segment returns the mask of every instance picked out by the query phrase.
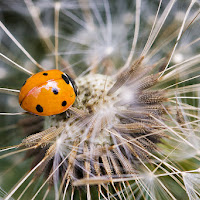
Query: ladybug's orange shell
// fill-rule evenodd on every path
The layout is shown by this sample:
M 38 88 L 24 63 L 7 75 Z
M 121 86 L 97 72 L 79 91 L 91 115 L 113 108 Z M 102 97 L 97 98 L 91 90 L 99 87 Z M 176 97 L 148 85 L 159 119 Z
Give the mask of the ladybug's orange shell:
M 24 85 L 21 89 L 19 96 L 19 102 L 22 108 L 27 111 L 39 115 L 44 116 L 48 116 L 57 114 L 61 113 L 65 111 L 74 103 L 76 96 L 74 89 L 70 81 L 67 82 L 68 78 L 64 73 L 59 70 L 49 70 L 40 72 L 28 78 Z

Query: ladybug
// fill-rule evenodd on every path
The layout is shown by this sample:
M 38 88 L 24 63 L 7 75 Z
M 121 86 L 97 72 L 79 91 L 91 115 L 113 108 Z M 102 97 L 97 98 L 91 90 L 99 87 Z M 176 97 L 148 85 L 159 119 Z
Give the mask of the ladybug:
M 19 102 L 21 107 L 25 110 L 36 115 L 47 116 L 59 114 L 67 110 L 74 102 L 77 95 L 77 87 L 73 79 L 68 75 L 56 69 L 52 69 L 54 70 L 49 70 L 40 72 L 32 76 L 25 81 L 20 91 L 19 96 Z

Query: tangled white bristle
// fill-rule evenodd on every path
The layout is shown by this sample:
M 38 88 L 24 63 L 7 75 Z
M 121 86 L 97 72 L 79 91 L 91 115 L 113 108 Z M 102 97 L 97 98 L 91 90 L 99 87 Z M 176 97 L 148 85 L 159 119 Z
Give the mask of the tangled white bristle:
M 87 112 L 93 112 L 95 113 L 90 120 L 91 121 L 89 124 L 85 121 L 82 122 L 78 120 L 78 121 L 72 117 L 67 120 L 67 123 L 63 122 L 65 125 L 65 133 L 66 137 L 65 140 L 69 142 L 71 146 L 75 139 L 81 140 L 85 133 L 87 135 L 89 130 L 91 129 L 87 128 L 91 124 L 94 128 L 95 132 L 99 132 L 99 134 L 94 136 L 91 142 L 96 145 L 101 145 L 110 144 L 110 133 L 103 128 L 108 127 L 120 120 L 116 118 L 116 110 L 114 105 L 118 100 L 117 96 L 118 98 L 120 91 L 111 96 L 107 96 L 108 91 L 113 84 L 112 78 L 104 75 L 96 74 L 94 75 L 88 75 L 77 79 L 76 82 L 77 86 L 79 89 L 79 93 L 77 101 L 75 102 L 76 107 L 84 109 Z M 56 124 L 56 118 L 52 117 L 50 124 Z
M 67 112 L 55 116 L 45 117 L 44 128 L 41 119 L 36 122 L 30 118 L 28 122 L 19 123 L 28 136 L 19 146 L 0 150 L 1 153 L 15 149 L 16 151 L 1 156 L 1 158 L 23 151 L 30 150 L 33 159 L 32 170 L 26 174 L 7 195 L 6 200 L 10 198 L 18 189 L 22 189 L 21 197 L 31 184 L 41 180 L 42 175 L 44 184 L 37 190 L 32 199 L 42 197 L 38 195 L 41 189 L 45 190 L 43 199 L 52 198 L 56 199 L 68 197 L 72 199 L 78 196 L 79 185 L 84 186 L 86 190 L 81 190 L 80 198 L 86 193 L 88 199 L 98 198 L 109 199 L 180 199 L 185 198 L 196 199 L 200 198 L 199 191 L 199 116 L 198 99 L 196 91 L 199 91 L 199 85 L 194 83 L 199 77 L 199 61 L 198 48 L 199 36 L 195 30 L 199 30 L 198 3 L 193 4 L 195 0 L 183 2 L 182 0 L 159 1 L 154 3 L 146 1 L 110 1 L 106 0 L 88 1 L 83 0 L 57 3 L 51 0 L 49 2 L 25 0 L 34 27 L 39 34 L 37 45 L 43 50 L 34 52 L 32 36 L 22 35 L 20 30 L 30 26 L 23 23 L 17 23 L 14 32 L 9 33 L 5 27 L 10 28 L 9 20 L 1 20 L 7 26 L 1 25 L 13 42 L 22 37 L 28 39 L 24 48 L 20 49 L 32 60 L 28 53 L 29 49 L 33 57 L 42 61 L 44 68 L 48 67 L 55 68 L 53 59 L 47 55 L 57 55 L 58 67 L 75 79 L 79 92 L 75 104 Z M 3 36 L 2 44 L 9 48 L 11 41 Z M 35 175 L 25 188 L 20 186 L 28 182 L 28 178 L 33 172 Z M 11 54 L 19 55 L 16 49 L 10 46 Z M 0 88 L 4 92 L 19 92 L 12 89 Z M 19 163 L 19 157 L 14 155 L 11 159 Z M 24 18 L 25 7 L 21 7 L 21 13 Z M 15 10 L 17 4 L 9 4 Z M 29 65 L 33 72 L 37 69 Z M 51 196 L 53 189 L 56 196 Z M 55 9 L 57 17 L 53 18 Z M 25 60 L 20 61 L 24 67 Z M 68 55 L 61 59 L 60 55 Z M 168 186 L 176 184 L 176 188 Z M 33 13 L 30 12 L 29 8 L 33 8 Z M 9 179 L 6 172 L 5 180 Z M 38 45 L 42 39 L 42 46 Z M 48 189 L 44 188 L 48 182 Z M 179 103 L 180 98 L 185 100 Z M 0 181 L 5 185 L 6 181 Z M 194 85 L 184 86 L 191 83 Z M 47 26 L 50 30 L 45 30 Z M 78 184 L 74 184 L 75 180 Z
M 120 91 L 121 102 L 119 103 L 123 104 L 127 104 L 135 101 L 134 98 L 134 88 L 132 87 L 122 87 Z
M 124 24 L 129 25 L 133 23 L 134 21 L 134 17 L 133 13 L 129 12 L 125 13 L 123 16 L 123 20 Z
M 176 64 L 183 62 L 184 58 L 183 54 L 179 53 L 175 54 L 174 55 L 172 61 Z

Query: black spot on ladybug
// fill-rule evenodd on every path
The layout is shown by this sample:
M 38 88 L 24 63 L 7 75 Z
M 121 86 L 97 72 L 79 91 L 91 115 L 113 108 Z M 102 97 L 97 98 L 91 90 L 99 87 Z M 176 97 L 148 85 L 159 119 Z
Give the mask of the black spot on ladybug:
M 67 76 L 63 74 L 62 75 L 62 79 L 68 84 L 69 84 L 69 80 Z
M 66 74 L 66 75 L 70 81 L 72 85 L 76 96 L 77 96 L 78 90 L 78 89 L 75 82 L 70 76 Z
M 39 112 L 43 112 L 43 107 L 42 106 L 38 104 L 36 107 L 36 110 Z
M 49 74 L 47 73 L 43 73 L 44 76 L 47 76 Z
M 62 106 L 66 106 L 67 104 L 66 100 L 65 102 L 64 100 L 62 103 Z
M 52 88 L 52 92 L 56 95 L 58 94 L 58 89 L 56 88 Z
M 26 83 L 26 81 L 25 81 L 22 86 L 24 86 Z

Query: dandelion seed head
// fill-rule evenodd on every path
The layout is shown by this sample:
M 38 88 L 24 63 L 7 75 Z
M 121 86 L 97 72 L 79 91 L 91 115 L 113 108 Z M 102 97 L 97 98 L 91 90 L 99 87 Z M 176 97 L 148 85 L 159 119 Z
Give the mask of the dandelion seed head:
M 118 98 L 120 91 L 111 96 L 107 96 L 108 89 L 110 89 L 114 82 L 111 77 L 99 74 L 92 74 L 82 77 L 78 78 L 76 81 L 77 86 L 79 89 L 79 93 L 78 98 L 75 103 L 75 107 L 83 110 L 87 113 L 92 115 L 89 120 L 93 122 L 93 128 L 98 129 L 99 133 L 92 141 L 93 144 L 98 145 L 103 145 L 110 142 L 110 134 L 103 128 L 108 127 L 115 122 L 120 120 L 115 116 L 116 114 L 115 103 L 119 100 Z M 66 136 L 65 141 L 71 141 L 71 146 L 75 140 L 84 137 L 84 134 L 87 134 L 90 129 L 88 126 L 88 122 L 82 121 L 72 117 L 61 123 L 61 124 L 65 124 L 65 132 Z M 50 124 L 55 124 L 58 122 L 56 117 L 52 117 Z
M 68 49 L 73 49 L 73 53 L 81 56 L 84 62 L 88 65 L 96 65 L 103 62 L 106 58 L 112 58 L 112 63 L 117 64 L 116 60 L 123 61 L 128 54 L 128 44 L 129 46 L 128 38 L 129 28 L 123 21 L 122 17 L 118 17 L 113 20 L 112 24 L 107 24 L 102 22 L 102 24 L 98 24 L 99 22 L 94 21 L 94 24 L 89 24 L 91 23 L 86 24 L 84 28 L 78 30 L 71 38 L 67 39 L 72 42 L 66 47 L 62 47 L 68 51 Z
M 86 26 L 86 30 L 91 34 L 95 34 L 95 27 L 92 25 L 91 24 L 87 24 Z M 83 33 L 83 35 L 84 35 L 84 34 Z M 83 37 L 83 39 L 84 39 L 84 38 Z M 86 39 L 87 39 L 87 38 L 86 37 Z
M 123 87 L 123 89 L 121 89 L 120 98 L 121 96 L 121 102 L 122 104 L 126 104 L 129 103 L 134 102 L 134 88 L 132 87 Z
M 56 141 L 56 151 L 57 155 L 61 155 L 69 153 L 70 149 L 69 151 L 70 148 L 66 148 L 70 145 L 71 145 L 70 141 L 70 137 L 67 137 L 66 133 L 65 135 L 65 130 L 63 130 L 62 134 L 56 138 L 55 143 Z
M 105 52 L 106 56 L 107 56 L 111 55 L 114 49 L 112 46 L 109 46 L 105 48 Z
M 144 178 L 145 176 L 145 180 L 150 184 L 151 182 L 152 184 L 154 180 L 155 182 L 156 176 L 153 172 L 148 172 L 150 173 L 145 173 Z
M 177 11 L 175 14 L 175 20 L 176 20 L 181 23 L 185 15 L 186 14 L 182 11 Z
M 58 146 L 60 146 L 62 143 L 62 138 L 60 136 L 58 139 L 57 137 L 56 144 Z
M 134 17 L 133 13 L 129 12 L 125 13 L 124 12 L 123 19 L 124 24 L 130 25 L 131 24 L 134 22 Z
M 177 64 L 178 63 L 182 62 L 184 59 L 184 58 L 183 54 L 179 53 L 178 53 L 176 54 L 175 54 L 173 58 L 173 62 Z

